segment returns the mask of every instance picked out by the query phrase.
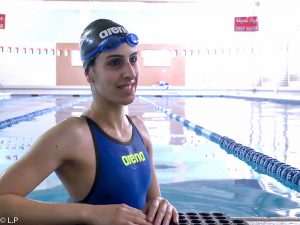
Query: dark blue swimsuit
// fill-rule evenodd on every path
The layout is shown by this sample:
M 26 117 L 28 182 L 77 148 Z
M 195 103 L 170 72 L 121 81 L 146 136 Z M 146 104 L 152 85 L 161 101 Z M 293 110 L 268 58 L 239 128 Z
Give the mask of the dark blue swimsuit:
M 96 176 L 92 187 L 89 193 L 80 203 L 97 204 L 119 204 L 124 203 L 132 207 L 139 209 L 143 209 L 146 203 L 146 198 L 152 178 L 151 168 L 149 156 L 147 150 L 137 129 L 129 117 L 127 117 L 132 126 L 132 136 L 130 141 L 126 142 L 122 142 L 115 139 L 106 134 L 99 126 L 89 118 L 85 117 L 90 129 L 94 143 L 96 155 Z

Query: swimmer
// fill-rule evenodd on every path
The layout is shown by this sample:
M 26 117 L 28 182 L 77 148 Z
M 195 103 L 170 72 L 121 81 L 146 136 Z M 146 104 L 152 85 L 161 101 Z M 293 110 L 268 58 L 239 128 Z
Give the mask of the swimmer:
M 80 43 L 80 52 L 86 79 L 90 85 L 93 98 L 91 105 L 80 117 L 71 117 L 54 126 L 38 138 L 29 151 L 3 174 L 0 179 L 0 218 L 18 218 L 18 224 L 39 225 L 81 224 L 96 225 L 116 225 L 120 224 L 141 225 L 178 223 L 178 214 L 174 206 L 161 196 L 160 190 L 153 163 L 153 152 L 149 134 L 141 119 L 137 117 L 129 117 L 125 112 L 125 107 L 134 101 L 139 74 L 138 59 L 138 35 L 130 33 L 121 25 L 106 19 L 98 19 L 89 24 L 82 33 Z M 31 200 L 25 197 L 53 172 L 56 173 L 67 190 L 72 200 L 68 203 L 48 203 Z

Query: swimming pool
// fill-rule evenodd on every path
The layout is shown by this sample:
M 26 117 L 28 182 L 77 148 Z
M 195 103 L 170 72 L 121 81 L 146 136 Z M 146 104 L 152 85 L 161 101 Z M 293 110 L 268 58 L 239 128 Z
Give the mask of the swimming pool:
M 150 133 L 154 148 L 154 158 L 158 177 L 163 195 L 173 203 L 179 211 L 203 211 L 224 212 L 231 216 L 290 217 L 300 217 L 300 194 L 284 186 L 272 178 L 265 175 L 259 174 L 242 161 L 227 153 L 215 144 L 187 129 L 177 122 L 171 120 L 163 113 L 156 110 L 152 105 L 140 98 L 136 98 L 135 102 L 128 107 L 128 113 L 138 115 L 142 117 Z M 300 169 L 297 134 L 299 128 L 300 106 L 296 104 L 281 104 L 264 101 L 250 101 L 238 99 L 197 97 L 146 97 L 148 100 L 215 132 L 222 134 Z M 0 130 L 0 173 L 22 156 L 38 136 L 47 129 L 71 115 L 77 116 L 88 107 L 91 99 L 88 97 L 48 96 L 18 96 L 1 102 L 0 121 L 30 113 L 38 110 L 60 106 L 54 110 L 46 111 L 30 120 L 20 122 Z M 51 176 L 41 183 L 29 197 L 38 200 L 54 202 L 64 202 L 68 200 L 67 194 L 56 176 L 52 173 Z

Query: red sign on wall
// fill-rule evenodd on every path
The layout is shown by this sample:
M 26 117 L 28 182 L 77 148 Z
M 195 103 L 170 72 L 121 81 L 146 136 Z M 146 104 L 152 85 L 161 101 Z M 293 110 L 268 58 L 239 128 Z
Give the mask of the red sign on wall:
M 5 29 L 5 14 L 0 14 L 0 29 Z
M 258 20 L 256 16 L 251 16 L 253 17 L 235 17 L 234 24 L 234 31 L 242 32 L 246 32 L 248 31 L 252 32 L 254 31 L 258 31 Z

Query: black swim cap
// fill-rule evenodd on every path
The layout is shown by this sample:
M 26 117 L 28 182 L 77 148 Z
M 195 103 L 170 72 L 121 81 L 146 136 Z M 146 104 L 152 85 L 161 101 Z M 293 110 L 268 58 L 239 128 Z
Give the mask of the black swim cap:
M 103 40 L 111 35 L 115 35 L 122 36 L 126 35 L 128 32 L 123 26 L 110 20 L 106 19 L 99 19 L 90 23 L 83 31 L 81 35 L 80 42 L 80 55 L 83 63 L 83 67 L 86 72 L 87 69 L 93 61 L 98 55 L 90 57 L 91 58 L 85 56 L 87 55 L 98 47 L 98 46 Z

